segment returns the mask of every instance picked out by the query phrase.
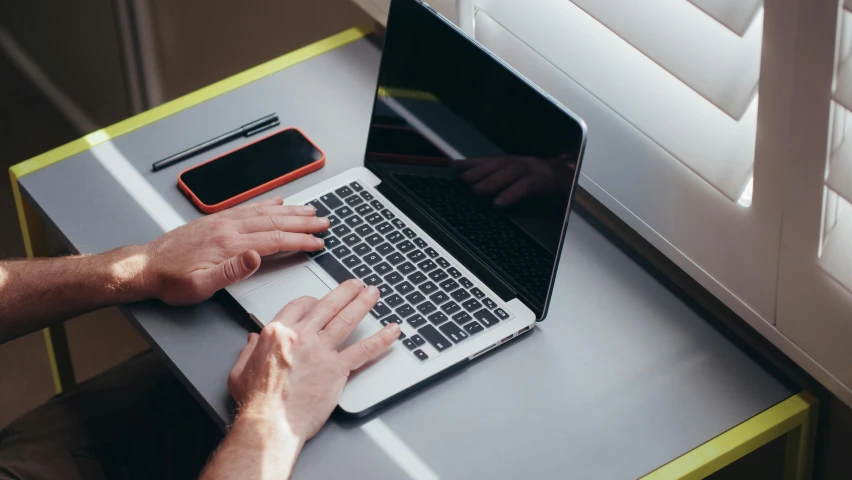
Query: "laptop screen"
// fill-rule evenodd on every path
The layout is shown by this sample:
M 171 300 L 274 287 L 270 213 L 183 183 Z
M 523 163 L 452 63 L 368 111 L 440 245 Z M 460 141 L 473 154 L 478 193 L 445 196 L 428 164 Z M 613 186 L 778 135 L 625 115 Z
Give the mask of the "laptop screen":
M 365 166 L 382 179 L 380 190 L 504 300 L 518 296 L 541 320 L 546 312 L 584 142 L 585 126 L 577 119 L 417 0 L 393 0 L 389 16 L 376 97 L 365 156 Z

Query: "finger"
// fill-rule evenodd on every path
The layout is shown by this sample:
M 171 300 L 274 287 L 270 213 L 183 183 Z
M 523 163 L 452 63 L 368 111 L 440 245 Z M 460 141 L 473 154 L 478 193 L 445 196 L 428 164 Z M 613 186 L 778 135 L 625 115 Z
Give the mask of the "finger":
M 501 207 L 509 206 L 519 201 L 533 193 L 535 190 L 538 182 L 535 176 L 527 176 L 514 183 L 498 195 L 494 200 L 494 204 Z
M 270 231 L 245 234 L 240 236 L 240 246 L 243 248 L 256 250 L 261 256 L 265 256 L 280 252 L 311 251 L 316 251 L 322 249 L 325 242 L 321 239 L 308 234 L 300 233 L 283 232 L 276 230 Z
M 464 181 L 470 183 L 475 183 L 489 175 L 502 166 L 502 162 L 495 160 L 488 162 L 483 162 L 469 169 L 461 174 L 460 178 Z
M 364 289 L 346 306 L 324 327 L 322 336 L 323 340 L 329 342 L 330 345 L 335 347 L 341 342 L 348 337 L 355 328 L 366 316 L 375 305 L 379 298 L 379 290 L 374 286 L 369 286 Z
M 277 230 L 284 232 L 305 233 L 318 233 L 328 230 L 330 223 L 328 218 L 311 216 L 289 216 L 269 215 L 237 219 L 235 226 L 240 233 L 250 233 L 265 232 Z
M 307 216 L 312 217 L 316 216 L 316 208 L 311 205 L 254 205 L 249 208 L 244 208 L 234 211 L 229 218 L 236 219 L 250 218 L 259 216 L 263 217 L 268 216 Z
M 324 329 L 331 320 L 333 318 L 356 298 L 364 289 L 364 285 L 356 279 L 352 279 L 343 283 L 320 299 L 305 316 L 305 330 L 307 334 L 316 333 Z
M 352 345 L 341 352 L 344 363 L 351 370 L 356 370 L 368 362 L 374 359 L 378 356 L 397 340 L 400 334 L 400 327 L 395 323 L 390 323 L 377 333 Z
M 454 161 L 453 165 L 457 168 L 463 170 L 467 170 L 488 161 L 490 159 L 482 158 L 470 158 L 466 159 L 462 159 Z
M 246 212 L 255 210 L 259 207 L 264 208 L 279 206 L 282 206 L 283 202 L 283 197 L 279 196 L 273 196 L 275 197 L 254 202 L 242 204 L 228 209 L 214 215 L 220 218 L 231 218 L 242 215 Z
M 316 298 L 308 296 L 304 296 L 293 300 L 283 307 L 270 323 L 280 322 L 290 326 L 297 324 L 302 320 L 307 312 L 311 310 L 318 300 Z
M 246 344 L 239 354 L 236 362 L 229 375 L 228 381 L 230 387 L 235 384 L 235 383 L 244 370 L 245 366 L 255 349 L 259 336 L 257 333 L 250 333 Z
M 519 166 L 511 166 L 498 170 L 494 172 L 474 185 L 473 189 L 477 194 L 486 195 L 494 194 L 504 189 L 526 175 L 524 167 Z
M 206 295 L 211 295 L 217 291 L 244 279 L 256 272 L 260 265 L 261 261 L 260 255 L 255 250 L 249 250 L 230 258 L 213 267 L 200 271 L 196 280 L 199 289 Z

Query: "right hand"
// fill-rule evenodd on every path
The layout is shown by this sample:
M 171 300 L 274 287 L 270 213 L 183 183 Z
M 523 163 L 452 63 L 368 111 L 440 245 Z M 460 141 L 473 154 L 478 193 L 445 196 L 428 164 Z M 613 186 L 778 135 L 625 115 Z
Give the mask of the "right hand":
M 254 412 L 272 421 L 276 415 L 282 416 L 287 428 L 302 443 L 316 435 L 337 404 L 343 388 L 350 373 L 377 357 L 400 336 L 398 324 L 392 323 L 375 334 L 341 351 L 337 348 L 371 310 L 379 298 L 379 291 L 373 286 L 366 287 L 357 280 L 349 280 L 319 300 L 311 297 L 302 297 L 291 302 L 258 334 L 251 333 L 228 379 L 228 389 L 242 412 Z

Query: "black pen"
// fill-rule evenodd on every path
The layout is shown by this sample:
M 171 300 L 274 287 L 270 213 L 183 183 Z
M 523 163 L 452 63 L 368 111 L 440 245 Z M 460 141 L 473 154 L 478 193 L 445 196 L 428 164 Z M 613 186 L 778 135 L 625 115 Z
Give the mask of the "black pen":
M 226 133 L 200 144 L 175 154 L 152 164 L 152 171 L 155 172 L 172 165 L 180 162 L 192 156 L 210 149 L 239 137 L 243 136 L 247 137 L 274 127 L 280 125 L 277 115 L 273 113 L 245 125 L 235 130 Z

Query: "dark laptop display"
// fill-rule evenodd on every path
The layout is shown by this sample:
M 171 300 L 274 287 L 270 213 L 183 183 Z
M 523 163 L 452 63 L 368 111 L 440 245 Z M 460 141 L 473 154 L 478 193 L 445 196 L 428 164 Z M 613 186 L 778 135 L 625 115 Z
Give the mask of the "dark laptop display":
M 365 159 L 365 165 L 383 181 L 379 189 L 504 299 L 517 295 L 541 319 L 545 315 L 582 155 L 584 128 L 581 122 L 480 47 L 446 26 L 445 20 L 412 0 L 393 0 Z

